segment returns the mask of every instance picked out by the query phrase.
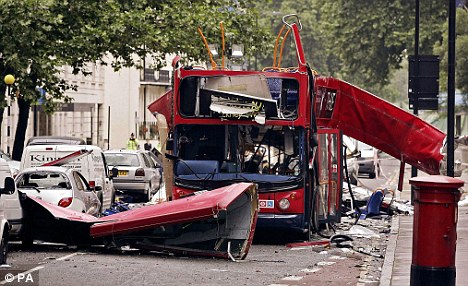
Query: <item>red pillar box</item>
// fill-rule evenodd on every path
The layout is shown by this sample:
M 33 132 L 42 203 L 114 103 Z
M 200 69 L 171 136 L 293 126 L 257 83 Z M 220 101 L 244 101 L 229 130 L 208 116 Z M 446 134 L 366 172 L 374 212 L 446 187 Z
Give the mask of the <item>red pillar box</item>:
M 413 245 L 410 286 L 421 285 L 427 286 L 430 285 L 442 285 L 446 286 L 455 285 L 456 270 L 455 265 L 455 260 L 457 233 L 456 229 L 458 217 L 458 203 L 461 194 L 458 189 L 464 185 L 464 181 L 446 176 L 434 175 L 435 176 L 417 177 L 410 179 L 410 184 L 415 187 L 414 202 Z

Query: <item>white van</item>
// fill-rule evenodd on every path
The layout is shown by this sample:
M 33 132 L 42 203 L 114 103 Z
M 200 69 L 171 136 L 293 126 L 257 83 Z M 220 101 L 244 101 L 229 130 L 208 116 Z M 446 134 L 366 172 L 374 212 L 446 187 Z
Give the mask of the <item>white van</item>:
M 101 148 L 93 145 L 31 145 L 24 148 L 20 166 L 20 171 L 29 167 L 36 167 L 69 156 L 66 163 L 60 165 L 65 167 L 77 169 L 87 180 L 91 186 L 98 186 L 103 189 L 97 192 L 102 204 L 102 211 L 109 208 L 113 202 L 115 197 L 115 190 L 112 181 L 107 172 L 107 165 Z M 77 156 L 71 155 L 77 153 Z
M 12 177 L 10 168 L 6 160 L 0 158 L 0 264 L 6 264 L 6 259 L 8 240 L 9 236 L 14 236 L 18 237 L 20 234 L 22 223 L 23 214 L 19 198 L 19 195 Z

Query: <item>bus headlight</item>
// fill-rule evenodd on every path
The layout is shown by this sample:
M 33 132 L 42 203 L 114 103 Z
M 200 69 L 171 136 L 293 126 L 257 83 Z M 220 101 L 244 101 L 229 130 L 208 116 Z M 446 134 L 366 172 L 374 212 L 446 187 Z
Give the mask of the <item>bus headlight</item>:
M 290 203 L 288 199 L 284 198 L 280 200 L 279 199 L 278 205 L 281 210 L 286 210 L 290 207 Z

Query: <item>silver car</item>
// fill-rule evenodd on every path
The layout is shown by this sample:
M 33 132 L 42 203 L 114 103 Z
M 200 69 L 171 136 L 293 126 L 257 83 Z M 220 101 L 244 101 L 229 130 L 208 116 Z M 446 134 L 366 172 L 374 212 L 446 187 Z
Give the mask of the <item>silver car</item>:
M 19 191 L 31 197 L 38 198 L 49 203 L 76 211 L 90 214 L 96 216 L 100 216 L 101 203 L 96 193 L 102 187 L 98 186 L 94 189 L 90 187 L 88 183 L 81 173 L 73 169 L 69 169 L 64 167 L 50 166 L 43 166 L 39 167 L 33 167 L 25 169 L 19 173 L 15 180 L 16 185 Z
M 161 182 L 161 169 L 149 155 L 148 151 L 136 150 L 112 150 L 103 152 L 110 172 L 115 167 L 118 171 L 118 176 L 113 178 L 114 187 L 123 192 L 137 193 L 144 194 L 146 199 L 150 201 L 152 197 L 159 189 Z
M 374 179 L 376 176 L 376 167 L 375 163 L 376 161 L 375 156 L 375 152 L 376 152 L 375 148 L 364 148 L 366 149 L 361 149 L 360 154 L 361 154 L 359 158 L 358 157 L 359 171 L 359 175 L 365 174 L 369 174 L 368 175 L 370 179 Z

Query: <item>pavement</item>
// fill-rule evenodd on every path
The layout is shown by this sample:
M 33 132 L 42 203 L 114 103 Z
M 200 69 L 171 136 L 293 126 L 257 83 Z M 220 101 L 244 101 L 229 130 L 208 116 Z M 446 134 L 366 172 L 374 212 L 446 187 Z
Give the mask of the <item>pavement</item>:
M 380 286 L 391 286 L 410 285 L 410 273 L 412 258 L 413 216 L 406 216 L 402 215 L 393 217 L 391 231 L 386 251 L 385 258 L 380 279 Z M 468 206 L 460 206 L 458 210 L 457 238 L 456 255 L 456 285 L 468 285 Z M 397 200 L 411 200 L 411 195 L 409 179 L 406 179 L 403 187 L 403 191 L 397 194 Z M 461 188 L 463 200 L 468 194 L 468 172 L 465 171 L 460 179 L 465 181 L 465 185 Z

